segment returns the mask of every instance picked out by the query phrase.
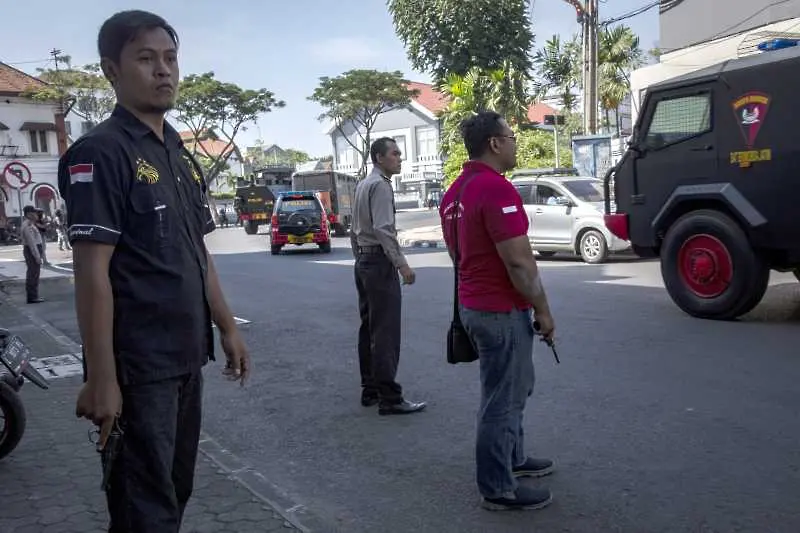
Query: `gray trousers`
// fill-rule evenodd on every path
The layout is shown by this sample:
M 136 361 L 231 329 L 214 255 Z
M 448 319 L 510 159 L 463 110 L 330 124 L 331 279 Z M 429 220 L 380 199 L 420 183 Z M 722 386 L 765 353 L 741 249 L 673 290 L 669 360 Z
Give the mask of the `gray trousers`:
M 355 264 L 355 281 L 358 294 L 361 323 L 358 339 L 358 349 L 361 377 L 362 395 L 379 398 L 381 404 L 395 404 L 403 401 L 402 388 L 396 381 L 396 377 L 399 360 L 401 339 L 401 291 L 398 271 L 383 253 L 359 254 Z

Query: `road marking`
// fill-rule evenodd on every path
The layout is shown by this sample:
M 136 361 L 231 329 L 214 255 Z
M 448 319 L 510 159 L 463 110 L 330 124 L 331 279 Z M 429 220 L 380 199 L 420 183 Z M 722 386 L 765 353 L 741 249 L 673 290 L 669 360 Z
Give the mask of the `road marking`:
M 78 353 L 76 354 L 69 354 L 31 359 L 29 363 L 49 380 L 71 377 L 77 375 L 83 376 L 82 354 Z
M 66 272 L 72 273 L 74 271 L 73 270 L 72 266 L 67 267 L 65 266 L 60 266 L 63 265 L 72 265 L 72 263 L 73 262 L 66 262 L 64 263 L 51 263 L 48 265 L 50 268 L 60 270 Z

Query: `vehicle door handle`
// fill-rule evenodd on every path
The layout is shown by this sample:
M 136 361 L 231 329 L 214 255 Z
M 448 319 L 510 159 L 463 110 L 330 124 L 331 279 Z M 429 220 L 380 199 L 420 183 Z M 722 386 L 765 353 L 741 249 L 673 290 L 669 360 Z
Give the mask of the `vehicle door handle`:
M 692 148 L 691 147 L 691 151 L 709 151 L 713 150 L 713 146 L 711 145 L 703 145 L 705 146 Z

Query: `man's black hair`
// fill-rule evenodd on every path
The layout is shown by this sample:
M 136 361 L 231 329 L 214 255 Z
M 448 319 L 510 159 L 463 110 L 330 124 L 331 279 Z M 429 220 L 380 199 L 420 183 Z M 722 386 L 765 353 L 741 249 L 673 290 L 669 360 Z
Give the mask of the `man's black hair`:
M 378 162 L 377 160 L 379 155 L 383 156 L 387 155 L 388 150 L 391 143 L 396 143 L 395 139 L 388 137 L 381 137 L 373 142 L 370 149 L 370 154 L 371 160 L 374 165 Z
M 482 156 L 488 148 L 490 138 L 500 135 L 503 129 L 499 121 L 504 117 L 493 111 L 482 111 L 460 122 L 460 130 L 468 155 L 470 159 L 476 159 Z
M 135 40 L 142 32 L 160 28 L 166 31 L 177 47 L 179 42 L 176 30 L 160 16 L 146 11 L 136 10 L 129 10 L 117 13 L 105 21 L 100 29 L 98 37 L 98 50 L 100 58 L 107 58 L 114 62 L 119 63 L 121 53 L 125 45 Z

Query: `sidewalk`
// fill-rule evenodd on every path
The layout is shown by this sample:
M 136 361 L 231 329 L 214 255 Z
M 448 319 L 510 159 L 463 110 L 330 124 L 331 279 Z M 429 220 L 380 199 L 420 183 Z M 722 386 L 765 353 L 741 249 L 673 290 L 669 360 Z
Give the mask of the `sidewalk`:
M 440 224 L 435 226 L 425 226 L 398 232 L 398 240 L 401 247 L 424 248 L 447 248 L 444 241 Z
M 89 422 L 75 417 L 74 403 L 81 384 L 80 369 L 79 346 L 0 292 L 0 325 L 19 335 L 40 358 L 35 365 L 50 375 L 50 389 L 42 390 L 27 382 L 20 392 L 27 414 L 27 428 L 19 446 L 0 463 L 0 533 L 77 533 L 100 532 L 108 529 L 104 498 L 99 488 L 101 471 L 98 455 L 88 438 Z M 201 439 L 201 452 L 198 457 L 194 495 L 190 501 L 181 531 L 191 533 L 312 531 L 299 523 L 290 502 L 281 499 L 281 495 L 273 489 L 262 490 L 268 483 L 204 434 Z M 74 371 L 65 371 L 64 361 Z M 58 360 L 45 356 L 61 356 Z

